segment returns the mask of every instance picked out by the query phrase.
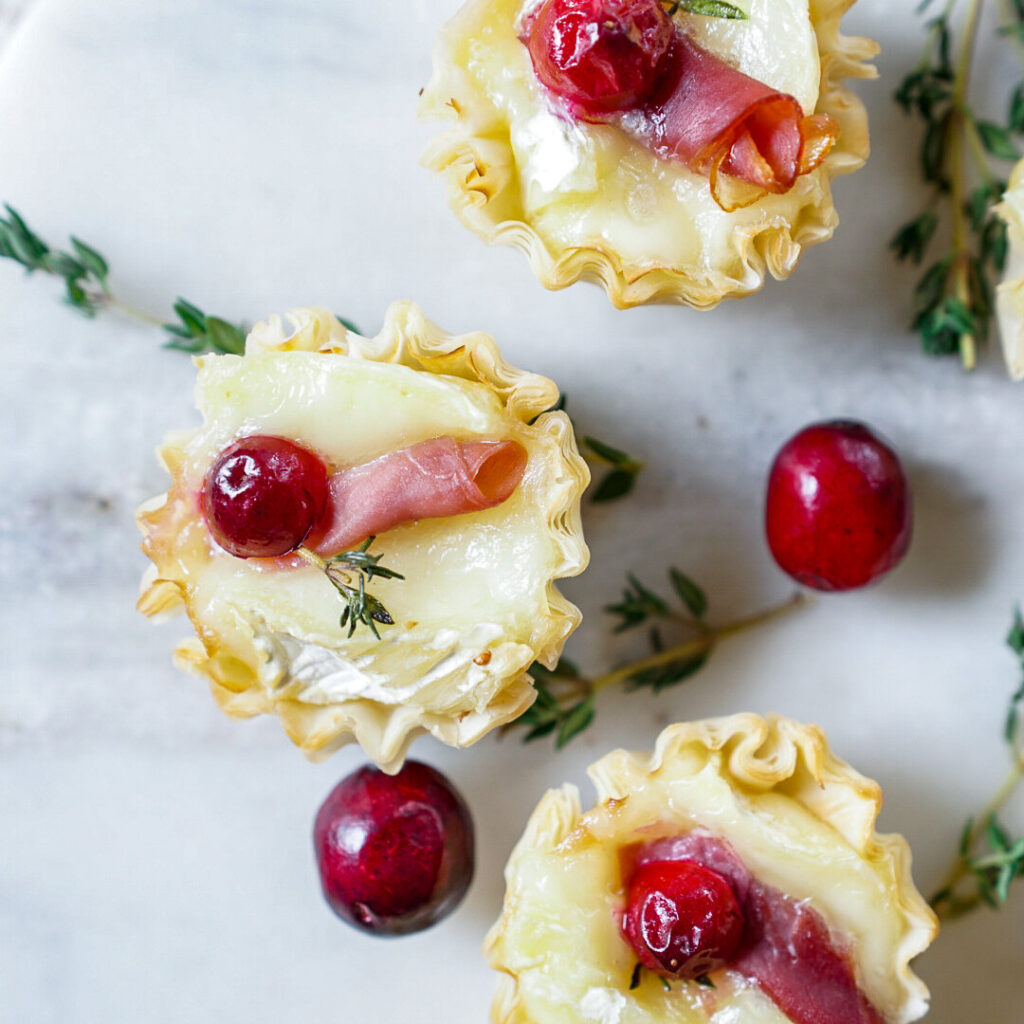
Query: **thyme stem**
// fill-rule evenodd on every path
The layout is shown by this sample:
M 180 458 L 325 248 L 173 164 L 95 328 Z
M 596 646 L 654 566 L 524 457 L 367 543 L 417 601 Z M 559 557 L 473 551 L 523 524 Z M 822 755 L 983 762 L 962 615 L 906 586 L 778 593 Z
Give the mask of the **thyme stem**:
M 703 635 L 599 676 L 589 682 L 589 691 L 596 692 L 631 678 L 637 674 L 653 668 L 658 668 L 676 661 L 687 660 L 710 653 L 721 640 L 746 631 L 779 617 L 810 602 L 803 593 L 797 593 L 783 603 L 720 627 L 704 627 Z
M 954 248 L 955 254 L 953 268 L 955 297 L 969 309 L 971 302 L 969 269 L 970 263 L 969 235 L 965 206 L 964 151 L 965 136 L 969 136 L 971 116 L 965 104 L 981 5 L 981 0 L 970 0 L 965 27 L 965 34 L 957 64 L 953 87 L 949 148 L 951 192 L 950 204 L 953 221 Z M 977 341 L 973 331 L 963 331 L 958 339 L 961 362 L 965 370 L 974 370 L 977 362 Z
M 1024 779 L 1024 749 L 1016 754 L 1012 765 L 1002 782 L 979 816 L 974 819 L 961 844 L 961 850 L 954 860 L 943 882 L 931 900 L 932 906 L 940 920 L 954 920 L 968 913 L 979 905 L 981 897 L 977 895 L 964 898 L 955 897 L 956 889 L 965 878 L 977 870 L 984 870 L 992 865 L 984 858 L 977 858 L 972 862 L 969 853 L 983 837 L 990 823 L 998 816 Z

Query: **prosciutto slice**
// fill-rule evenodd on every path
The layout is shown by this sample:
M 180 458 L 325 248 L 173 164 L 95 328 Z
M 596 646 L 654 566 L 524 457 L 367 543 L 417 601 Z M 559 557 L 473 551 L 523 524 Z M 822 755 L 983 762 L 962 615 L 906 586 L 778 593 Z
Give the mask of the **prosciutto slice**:
M 745 206 L 767 193 L 784 193 L 792 187 L 798 177 L 821 165 L 838 138 L 838 124 L 827 114 L 805 116 L 797 100 L 748 76 L 698 45 L 687 35 L 679 31 L 669 56 L 665 76 L 654 97 L 646 105 L 633 133 L 661 155 L 681 159 L 693 172 L 710 175 L 712 194 L 723 209 L 730 210 Z M 728 176 L 750 187 L 740 187 L 722 178 Z
M 729 966 L 756 983 L 795 1024 L 886 1024 L 882 1016 L 858 987 L 849 950 L 831 932 L 823 917 L 805 902 L 799 902 L 755 878 L 727 843 L 708 833 L 696 831 L 680 837 L 667 839 L 624 851 L 624 874 L 645 863 L 676 860 L 692 860 L 720 874 L 728 881 L 742 909 L 745 923 L 742 944 Z
M 371 462 L 335 473 L 329 479 L 328 503 L 322 524 L 306 544 L 323 558 L 349 550 L 368 537 L 420 519 L 455 516 L 497 506 L 509 498 L 521 481 L 527 462 L 527 451 L 514 440 L 459 442 L 450 437 L 439 437 L 389 454 Z

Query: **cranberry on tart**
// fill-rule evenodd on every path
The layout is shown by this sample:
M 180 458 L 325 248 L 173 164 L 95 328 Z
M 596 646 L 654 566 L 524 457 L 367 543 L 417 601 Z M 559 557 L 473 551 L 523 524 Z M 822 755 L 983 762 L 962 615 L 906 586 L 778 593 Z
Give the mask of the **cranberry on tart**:
M 1010 178 L 1008 188 L 998 209 L 1007 225 L 1009 246 L 1007 266 L 1003 281 L 997 288 L 996 301 L 999 328 L 1008 371 L 1014 380 L 1024 379 L 1024 159 L 1015 166 Z
M 868 155 L 866 112 L 842 80 L 871 76 L 874 42 L 839 35 L 840 17 L 853 0 L 742 0 L 742 20 L 689 14 L 659 0 L 470 0 L 442 30 L 435 51 L 433 78 L 423 93 L 421 116 L 451 123 L 423 155 L 426 167 L 446 174 L 451 204 L 462 221 L 489 242 L 511 244 L 523 250 L 544 286 L 558 289 L 583 278 L 602 282 L 616 307 L 666 300 L 703 308 L 758 289 L 768 272 L 781 279 L 792 272 L 804 247 L 830 237 L 837 223 L 830 192 L 830 178 L 859 168 Z
M 537 807 L 506 868 L 507 891 L 502 915 L 484 946 L 491 965 L 503 973 L 492 1015 L 494 1024 L 697 1024 L 701 1021 L 787 1024 L 907 1024 L 927 1010 L 927 990 L 910 969 L 910 961 L 928 946 L 937 929 L 936 919 L 911 882 L 909 849 L 901 836 L 876 834 L 874 826 L 881 800 L 880 788 L 832 755 L 820 730 L 781 717 L 744 715 L 671 726 L 662 733 L 652 754 L 611 753 L 589 769 L 599 797 L 595 808 L 583 814 L 575 786 L 550 791 Z
M 168 492 L 139 509 L 144 550 L 154 564 L 145 578 L 139 609 L 151 617 L 185 610 L 197 633 L 177 649 L 177 662 L 205 676 L 219 705 L 232 717 L 277 713 L 290 737 L 310 756 L 321 756 L 355 739 L 383 769 L 396 772 L 414 735 L 425 731 L 454 746 L 465 746 L 520 714 L 534 700 L 528 669 L 535 660 L 552 666 L 581 616 L 556 588 L 555 580 L 581 573 L 589 557 L 581 532 L 579 500 L 589 478 L 564 412 L 548 412 L 559 396 L 551 380 L 510 367 L 487 335 L 447 336 L 410 304 L 395 304 L 377 338 L 360 338 L 324 309 L 301 309 L 289 314 L 290 330 L 276 317 L 252 329 L 244 355 L 198 358 L 197 400 L 205 420 L 198 430 L 172 435 L 159 452 L 172 481 Z

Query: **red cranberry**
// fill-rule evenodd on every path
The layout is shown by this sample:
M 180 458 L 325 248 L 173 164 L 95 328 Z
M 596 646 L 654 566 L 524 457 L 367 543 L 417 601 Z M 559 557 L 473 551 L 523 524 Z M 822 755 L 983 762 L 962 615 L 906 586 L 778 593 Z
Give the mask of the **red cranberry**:
M 466 803 L 442 774 L 422 763 L 408 761 L 395 776 L 366 765 L 341 781 L 322 804 L 314 825 L 314 843 L 324 896 L 335 913 L 349 924 L 377 935 L 402 935 L 426 929 L 448 915 L 463 898 L 474 872 L 474 842 L 472 821 Z
M 202 492 L 202 508 L 208 526 L 217 543 L 231 554 L 241 558 L 281 556 L 297 548 L 324 513 L 328 492 L 328 475 L 324 464 L 306 448 L 279 437 L 255 435 L 241 439 L 223 450 L 205 477 Z
M 743 934 L 743 915 L 731 887 L 722 875 L 693 861 L 680 860 L 648 863 L 639 867 L 630 881 L 627 907 L 622 920 L 623 932 L 642 964 L 649 969 L 687 980 L 692 980 L 726 965 L 736 952 Z
M 794 436 L 779 452 L 771 469 L 767 489 L 765 519 L 768 544 L 779 566 L 802 584 L 822 591 L 842 591 L 864 586 L 893 569 L 906 553 L 912 533 L 912 504 L 908 484 L 896 452 L 862 423 L 838 420 L 811 425 Z
M 674 37 L 674 26 L 659 0 L 545 0 L 533 17 L 526 40 L 537 76 L 548 89 L 569 101 L 581 116 L 595 116 L 635 108 L 651 96 L 658 84 L 665 58 Z

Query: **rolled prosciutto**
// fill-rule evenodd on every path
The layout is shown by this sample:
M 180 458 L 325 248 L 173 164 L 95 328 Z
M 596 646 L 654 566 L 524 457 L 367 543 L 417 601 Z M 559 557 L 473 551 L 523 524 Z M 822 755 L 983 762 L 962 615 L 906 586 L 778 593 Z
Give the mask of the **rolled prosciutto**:
M 450 437 L 439 437 L 386 455 L 369 463 L 340 471 L 330 477 L 327 509 L 322 525 L 306 544 L 323 558 L 351 549 L 367 538 L 416 520 L 454 516 L 495 507 L 509 498 L 521 481 L 527 462 L 527 451 L 514 440 L 459 442 Z
M 827 114 L 805 116 L 797 100 L 749 77 L 695 43 L 687 34 L 679 32 L 669 55 L 665 77 L 654 96 L 645 107 L 639 135 L 659 154 L 682 160 L 693 172 L 710 175 L 712 194 L 726 211 L 750 204 L 765 193 L 788 192 L 798 177 L 821 165 L 838 138 L 838 123 Z M 752 188 L 739 191 L 720 179 L 723 174 L 746 183 Z

